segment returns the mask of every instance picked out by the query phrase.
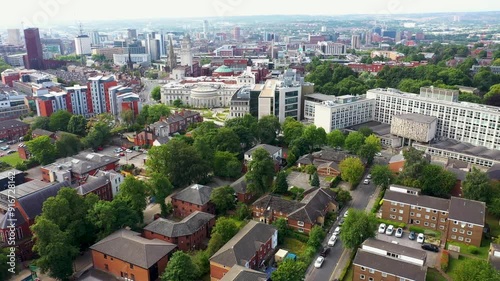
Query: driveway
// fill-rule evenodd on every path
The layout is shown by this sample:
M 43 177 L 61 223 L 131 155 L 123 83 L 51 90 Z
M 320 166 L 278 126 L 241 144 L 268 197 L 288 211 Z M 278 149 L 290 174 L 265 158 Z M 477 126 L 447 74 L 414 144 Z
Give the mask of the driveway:
M 144 160 L 147 154 L 141 152 L 135 151 L 129 152 L 131 153 L 124 152 L 125 156 L 117 156 L 117 153 L 113 151 L 119 146 L 105 146 L 102 151 L 98 151 L 97 153 L 99 153 L 113 157 L 116 157 L 120 159 L 119 163 L 120 165 L 129 164 L 133 164 L 137 167 L 142 168 L 144 168 Z
M 409 232 L 404 232 L 403 237 L 401 238 L 397 238 L 393 235 L 389 236 L 389 235 L 377 233 L 376 238 L 376 239 L 388 242 L 396 242 L 400 245 L 402 245 L 408 247 L 417 249 L 421 249 L 421 244 L 419 243 L 415 240 L 409 240 L 408 237 Z M 424 250 L 427 254 L 426 265 L 429 267 L 435 267 L 437 264 L 440 254 L 441 253 L 436 253 L 429 251 Z
M 293 171 L 288 175 L 287 180 L 291 189 L 293 186 L 307 190 L 314 188 L 310 185 L 309 180 L 309 175 L 310 174 Z M 325 177 L 319 176 L 320 182 L 320 187 L 329 187 L 329 183 L 325 181 Z

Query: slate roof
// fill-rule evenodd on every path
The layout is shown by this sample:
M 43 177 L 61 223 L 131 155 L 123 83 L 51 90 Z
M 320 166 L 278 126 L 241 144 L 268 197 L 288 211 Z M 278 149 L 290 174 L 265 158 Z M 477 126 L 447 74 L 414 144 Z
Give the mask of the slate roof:
M 265 210 L 265 212 L 269 212 L 273 210 L 284 213 L 284 215 L 289 214 L 306 205 L 300 202 L 293 201 L 285 199 L 279 196 L 271 195 L 267 195 L 260 198 L 253 203 L 252 206 Z
M 144 229 L 167 237 L 174 237 L 187 236 L 192 234 L 199 230 L 202 227 L 209 223 L 209 221 L 215 218 L 215 215 L 210 214 L 203 212 L 195 211 L 185 218 L 179 222 L 176 222 L 162 218 L 157 219 L 146 226 Z
M 23 122 L 15 119 L 12 119 L 10 120 L 1 121 L 0 124 L 0 130 L 4 130 L 14 128 L 20 127 L 29 126 L 29 124 Z
M 244 266 L 255 254 L 259 250 L 261 246 L 271 239 L 273 235 L 277 232 L 276 228 L 273 226 L 251 220 L 232 238 L 213 255 L 209 260 L 227 267 L 231 267 L 235 265 L 240 265 Z
M 207 186 L 198 184 L 194 184 L 182 190 L 176 194 L 172 196 L 172 198 L 186 202 L 198 205 L 204 205 L 209 202 L 211 193 L 214 188 Z
M 23 209 L 27 215 L 29 219 L 35 219 L 35 217 L 41 214 L 42 210 L 43 203 L 50 197 L 56 196 L 59 190 L 64 187 L 71 187 L 70 182 L 65 181 L 61 183 L 56 183 L 52 185 L 45 188 L 39 190 L 21 198 L 18 201 L 20 205 Z
M 335 200 L 336 194 L 329 190 L 330 189 L 319 188 L 308 194 L 300 201 L 304 206 L 291 213 L 289 213 L 288 218 L 291 218 L 300 221 L 308 222 L 312 224 L 316 223 L 318 217 L 326 215 L 326 209 L 330 203 L 337 205 Z
M 444 211 L 448 211 L 449 207 L 449 200 L 430 196 L 422 195 L 415 195 L 393 191 L 391 190 L 386 190 L 384 197 L 384 201 L 394 201 L 422 207 L 431 208 L 437 210 Z
M 462 170 L 457 168 L 452 167 L 451 167 L 444 168 L 448 171 L 451 172 L 456 176 L 457 180 L 464 181 L 465 181 L 466 177 L 466 176 L 468 172 Z
M 247 183 L 246 184 L 245 176 L 243 176 L 241 177 L 230 185 L 235 191 L 237 193 L 244 194 L 246 193 Z
M 405 262 L 401 260 L 375 254 L 362 249 L 358 249 L 357 253 L 354 259 L 353 264 L 364 267 L 373 269 L 393 275 L 404 278 L 417 281 L 425 281 L 426 277 L 427 268 Z
M 448 219 L 452 220 L 456 220 L 462 222 L 470 223 L 482 226 L 484 226 L 485 222 L 485 214 L 486 207 L 484 202 L 477 201 L 456 197 L 451 197 L 450 202 L 450 208 L 449 215 Z
M 246 155 L 252 156 L 256 149 L 257 150 L 258 148 L 262 148 L 266 150 L 271 156 L 281 150 L 282 150 L 282 148 L 266 144 L 260 144 L 256 146 L 245 152 L 245 156 Z
M 11 169 L 1 172 L 0 173 L 0 179 L 3 179 L 8 178 L 12 176 L 16 177 L 18 174 L 21 174 L 25 172 L 15 169 Z
M 53 132 L 46 130 L 38 128 L 32 131 L 33 136 L 34 135 L 39 136 L 48 136 L 50 137 L 54 135 L 54 132 Z
M 102 187 L 109 183 L 109 178 L 106 176 L 101 176 L 99 177 L 88 177 L 87 182 L 75 188 L 76 190 L 79 195 L 84 195 L 93 192 L 93 191 Z
M 10 219 L 16 219 L 15 224 L 16 225 L 21 225 L 25 222 L 24 218 L 18 209 L 19 208 L 14 208 L 12 211 L 12 208 L 8 208 L 6 213 L 4 214 L 0 214 L 0 229 L 7 229 L 11 222 Z
M 494 180 L 500 180 L 500 164 L 495 164 L 489 168 L 487 172 L 489 179 Z
M 318 169 L 325 168 L 331 168 L 337 171 L 340 171 L 339 165 L 335 162 L 331 161 L 331 162 L 318 163 L 319 165 L 318 164 Z
M 266 281 L 267 279 L 266 273 L 257 271 L 243 266 L 237 265 L 235 265 L 226 273 L 220 281 Z
M 96 153 L 83 152 L 74 156 L 61 159 L 56 162 L 49 165 L 42 167 L 51 170 L 57 169 L 58 165 L 64 167 L 64 169 L 71 170 L 71 172 L 78 174 L 84 174 L 90 171 L 104 167 L 109 164 L 118 162 L 119 158 Z
M 147 239 L 140 236 L 140 233 L 125 229 L 121 229 L 101 240 L 90 247 L 91 249 L 116 258 L 140 267 L 146 269 L 148 269 L 164 257 L 174 250 L 178 246 L 158 239 Z

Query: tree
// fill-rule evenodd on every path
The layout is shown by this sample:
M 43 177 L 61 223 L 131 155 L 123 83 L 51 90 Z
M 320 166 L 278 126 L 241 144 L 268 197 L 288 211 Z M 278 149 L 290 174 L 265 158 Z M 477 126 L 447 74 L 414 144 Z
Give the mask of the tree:
M 166 175 L 157 173 L 153 173 L 150 177 L 148 184 L 151 195 L 155 197 L 155 200 L 160 206 L 162 218 L 168 216 L 169 212 L 165 201 L 168 196 L 172 193 L 173 187 Z
M 245 177 L 248 184 L 247 189 L 250 193 L 255 194 L 261 194 L 266 193 L 270 189 L 274 175 L 274 164 L 272 158 L 266 150 L 262 148 L 258 148 L 253 152 L 252 159 L 248 164 L 248 171 Z
M 124 110 L 120 113 L 120 117 L 122 121 L 128 125 L 129 125 L 133 124 L 134 120 L 134 111 L 130 109 L 126 109 L 128 110 Z
M 235 208 L 235 199 L 234 195 L 235 191 L 234 190 L 231 186 L 228 185 L 216 188 L 211 192 L 210 199 L 214 204 L 218 214 L 224 214 L 229 210 L 231 210 Z
M 380 186 L 384 189 L 387 189 L 389 186 L 394 180 L 394 175 L 387 165 L 375 165 L 371 170 L 371 174 L 373 182 L 378 186 Z
M 81 115 L 72 115 L 68 122 L 67 131 L 70 133 L 80 136 L 84 136 L 86 132 L 87 120 Z
M 183 106 L 183 101 L 181 99 L 177 99 L 173 101 L 172 105 L 175 107 L 179 108 Z
M 139 217 L 142 224 L 144 217 L 143 212 L 147 205 L 148 188 L 145 182 L 139 180 L 134 177 L 129 175 L 125 178 L 123 182 L 120 186 L 120 190 L 118 194 L 118 197 L 127 203 L 131 209 L 135 211 Z
M 487 93 L 483 97 L 486 103 L 486 104 L 490 105 L 499 106 L 500 104 L 500 84 L 494 84 L 496 85 L 492 85 Z
M 357 183 L 358 183 L 363 175 L 364 171 L 364 166 L 360 159 L 356 157 L 349 157 L 345 159 L 339 164 L 339 167 L 341 172 L 341 176 L 343 180 L 349 182 L 353 188 Z
M 11 253 L 9 248 L 3 248 L 0 252 L 0 280 L 8 280 L 12 276 L 15 271 L 12 271 L 10 264 L 10 257 L 7 255 L 11 254 Z
M 454 280 L 459 281 L 479 280 L 498 281 L 500 280 L 500 273 L 493 268 L 492 265 L 485 260 L 475 259 L 466 259 L 457 266 L 456 272 Z
M 76 154 L 82 149 L 82 145 L 80 140 L 76 135 L 68 133 L 62 133 L 59 139 L 56 141 L 55 146 L 57 152 L 60 157 L 66 157 L 71 156 Z
M 252 210 L 246 204 L 239 202 L 237 205 L 235 213 L 237 219 L 240 220 L 245 220 L 251 217 L 252 213 Z
M 359 128 L 358 131 L 360 133 L 365 137 L 367 137 L 373 134 L 372 128 L 371 130 L 370 128 L 366 126 L 363 126 Z
M 321 226 L 315 225 L 311 230 L 309 234 L 309 238 L 307 242 L 307 245 L 315 249 L 319 248 L 321 245 L 326 235 L 325 231 L 323 230 Z
M 374 214 L 365 212 L 365 211 L 353 209 L 349 209 L 349 216 L 346 217 L 344 223 L 342 227 L 342 232 L 340 233 L 340 237 L 345 247 L 352 249 L 356 249 L 364 240 L 370 238 L 375 237 L 376 231 L 378 227 L 378 223 L 377 219 Z
M 277 229 L 278 231 L 278 242 L 279 244 L 283 244 L 285 240 L 285 238 L 289 236 L 290 235 L 292 231 L 291 230 L 288 226 L 288 222 L 283 218 L 279 218 L 272 223 Z
M 466 175 L 466 179 L 463 184 L 463 194 L 465 198 L 484 202 L 489 203 L 492 198 L 493 200 L 492 191 L 492 187 L 489 179 L 487 174 L 474 167 L 473 167 L 471 172 Z
M 336 129 L 328 134 L 327 137 L 327 144 L 332 147 L 335 148 L 343 147 L 344 145 L 345 140 L 345 136 L 340 130 Z
M 346 138 L 345 141 L 345 149 L 353 153 L 357 153 L 358 151 L 364 143 L 365 137 L 362 133 L 358 132 L 350 132 Z
M 26 146 L 27 146 L 34 159 L 42 165 L 46 165 L 55 161 L 58 155 L 55 145 L 53 145 L 51 139 L 47 136 L 40 136 L 30 141 L 26 142 Z
M 150 106 L 149 105 L 147 122 L 150 124 L 159 121 L 161 117 L 166 117 L 170 115 L 170 108 L 164 104 L 155 104 Z
M 39 129 L 49 130 L 50 117 L 40 116 L 35 118 L 33 124 L 32 122 L 31 128 L 32 130 Z
M 223 128 L 218 129 L 212 141 L 216 151 L 225 151 L 235 153 L 240 153 L 241 149 L 240 140 L 237 134 L 230 128 L 223 127 Z
M 207 251 L 209 256 L 211 256 L 217 252 L 225 243 L 223 240 L 222 236 L 220 233 L 216 233 L 212 232 L 212 234 L 208 244 L 207 247 L 206 251 Z
M 271 278 L 274 281 L 303 281 L 306 272 L 307 266 L 304 262 L 300 261 L 296 261 L 291 259 L 285 259 L 279 266 L 277 270 L 272 273 Z
M 498 218 L 500 218 L 500 198 L 494 198 L 490 200 L 490 204 L 488 206 L 488 212 Z
M 107 143 L 111 138 L 111 128 L 109 124 L 110 123 L 101 122 L 97 122 L 92 126 L 87 135 L 82 141 L 85 147 L 96 149 Z
M 349 191 L 343 189 L 339 189 L 339 190 L 337 193 L 336 200 L 341 206 L 345 206 L 348 202 L 352 200 L 352 197 Z
M 291 117 L 287 117 L 284 122 L 283 125 L 283 133 L 285 141 L 288 144 L 292 143 L 294 140 L 301 137 L 304 131 L 304 126 L 302 123 Z
M 156 101 L 160 101 L 161 97 L 161 87 L 159 86 L 154 87 L 151 91 L 151 97 Z
M 424 156 L 424 152 L 416 149 L 412 147 L 408 149 L 403 151 L 403 154 L 405 161 L 402 174 L 400 175 L 405 178 L 417 179 L 421 174 L 424 168 L 429 162 Z
M 427 164 L 424 168 L 420 177 L 419 176 L 419 181 L 421 185 L 422 192 L 427 195 L 446 198 L 449 197 L 449 194 L 453 187 L 456 183 L 456 176 L 451 172 L 446 170 L 439 166 L 431 164 Z
M 274 186 L 274 188 L 273 192 L 279 194 L 285 194 L 288 190 L 287 174 L 285 171 L 281 171 L 277 173 L 277 174 Z
M 140 219 L 139 214 L 129 207 L 127 202 L 123 199 L 118 197 L 111 201 L 98 201 L 89 212 L 87 218 L 94 226 L 96 230 L 97 239 L 102 239 L 116 231 L 125 227 L 133 227 L 140 223 Z
M 211 168 L 208 163 L 205 162 L 196 148 L 179 139 L 173 139 L 164 145 L 153 147 L 148 151 L 148 159 L 146 162 L 146 167 L 150 173 L 158 173 L 166 175 L 170 180 L 174 187 L 183 187 L 194 182 L 199 182 L 206 178 Z
M 459 101 L 463 101 L 468 102 L 481 104 L 483 103 L 483 99 L 479 96 L 472 93 L 460 93 L 458 99 Z
M 380 152 L 382 148 L 380 139 L 373 134 L 366 138 L 363 145 L 359 148 L 358 153 L 359 156 L 367 160 L 368 163 L 371 164 L 376 154 L 376 153 Z
M 320 186 L 320 182 L 319 177 L 317 172 L 314 172 L 310 181 L 310 185 L 314 187 L 318 187 Z
M 310 145 L 309 153 L 310 152 L 311 154 L 313 150 L 317 147 L 319 147 L 325 144 L 326 144 L 326 133 L 324 129 L 320 127 L 318 128 L 314 125 L 310 125 L 306 127 L 305 128 L 303 132 L 303 137 Z
M 277 133 L 280 129 L 280 125 L 279 120 L 276 116 L 270 115 L 269 116 L 265 116 L 258 120 L 257 127 L 257 136 L 261 143 L 266 144 L 270 144 L 276 139 Z
M 68 127 L 69 122 L 72 116 L 72 114 L 65 110 L 59 110 L 52 114 L 50 117 L 49 127 L 51 131 L 66 131 Z
M 197 280 L 198 270 L 197 266 L 193 262 L 193 261 L 189 255 L 181 251 L 176 251 L 172 256 L 168 263 L 164 273 L 161 277 L 161 281 L 193 281 Z
M 223 242 L 223 244 L 227 243 L 239 230 L 233 219 L 228 218 L 224 217 L 219 217 L 216 222 L 215 226 L 212 230 L 212 234 L 216 233 L 220 234 Z

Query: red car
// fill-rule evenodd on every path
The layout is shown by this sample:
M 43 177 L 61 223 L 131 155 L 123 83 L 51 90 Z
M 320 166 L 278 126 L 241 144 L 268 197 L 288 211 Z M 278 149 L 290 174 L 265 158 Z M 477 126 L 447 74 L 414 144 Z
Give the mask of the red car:
M 125 153 L 122 152 L 118 155 L 122 156 L 125 156 Z
M 98 151 L 102 151 L 104 149 L 102 147 L 98 147 L 97 149 Z

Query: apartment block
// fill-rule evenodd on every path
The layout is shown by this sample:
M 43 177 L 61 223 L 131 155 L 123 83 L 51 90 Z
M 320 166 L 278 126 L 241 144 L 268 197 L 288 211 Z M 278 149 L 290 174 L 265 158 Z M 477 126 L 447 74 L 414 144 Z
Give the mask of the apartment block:
M 259 119 L 266 116 L 273 115 L 277 117 L 282 124 L 288 116 L 297 120 L 301 120 L 301 110 L 302 88 L 300 84 L 294 82 L 288 83 L 285 81 L 281 81 L 277 79 L 267 80 L 259 96 L 258 109 L 258 117 Z
M 420 189 L 396 185 L 391 185 L 384 195 L 383 204 L 381 208 L 382 218 L 413 225 L 442 232 L 444 237 L 448 240 L 456 241 L 476 246 L 480 246 L 485 222 L 485 204 L 481 202 L 455 197 L 448 199 L 444 199 L 430 196 L 422 195 Z
M 175 216 L 183 218 L 197 211 L 206 212 L 206 213 L 215 214 L 215 208 L 214 204 L 210 201 L 210 197 L 213 190 L 213 188 L 211 187 L 198 184 L 194 184 L 174 194 L 171 198 L 173 207 L 173 211 Z

